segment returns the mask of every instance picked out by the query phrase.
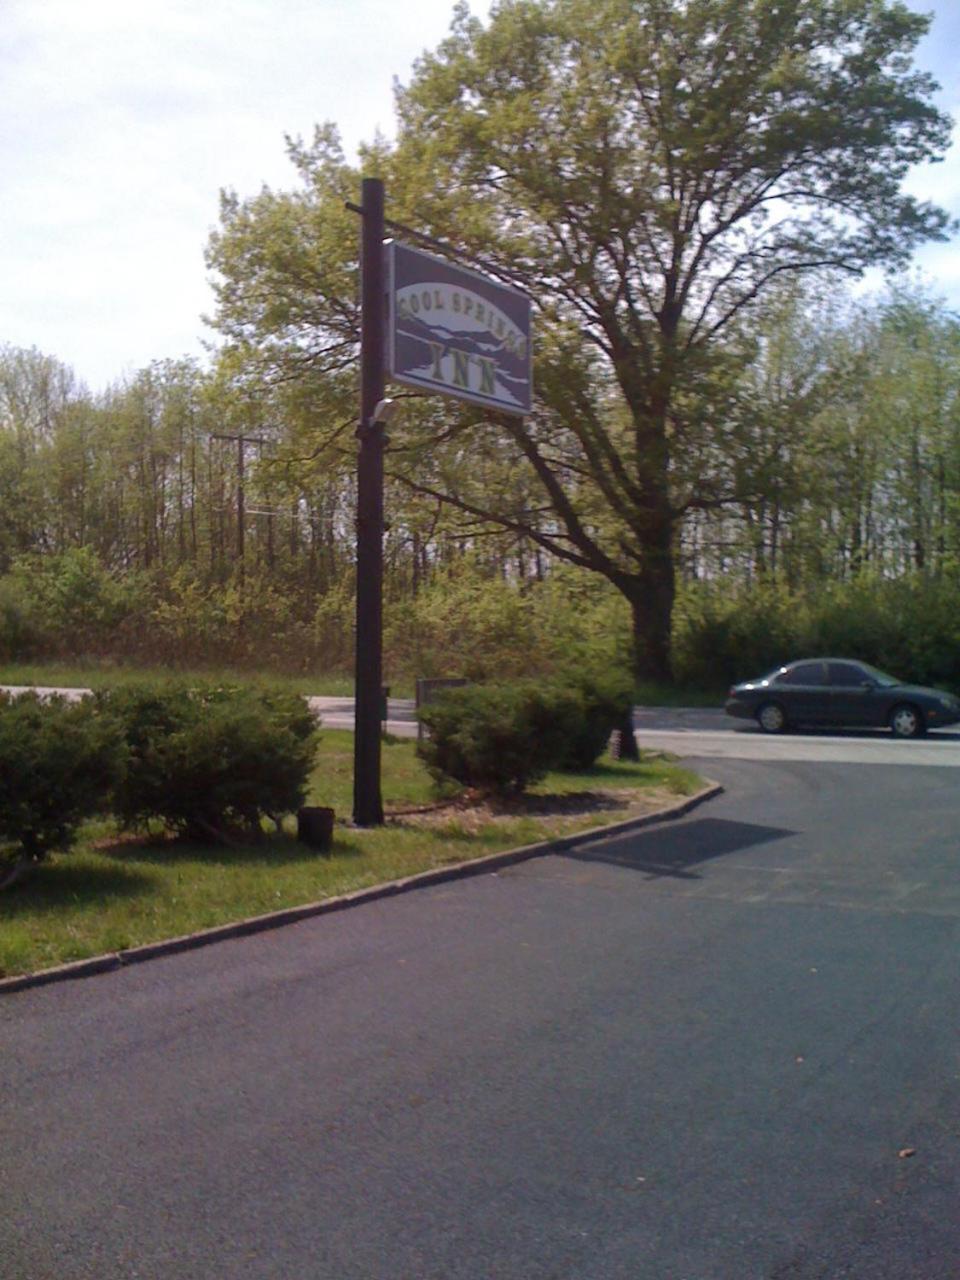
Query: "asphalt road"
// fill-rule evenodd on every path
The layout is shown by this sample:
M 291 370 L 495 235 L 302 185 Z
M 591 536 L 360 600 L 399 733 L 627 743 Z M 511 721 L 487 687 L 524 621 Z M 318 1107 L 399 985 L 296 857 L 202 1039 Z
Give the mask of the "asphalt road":
M 960 1063 L 956 1011 L 960 957 L 959 800 L 952 768 L 711 759 L 698 767 L 727 784 L 727 794 L 681 820 L 594 847 L 74 983 L 21 992 L 0 1001 L 0 1275 L 5 1280 L 830 1280 L 954 1280 L 960 1273 Z

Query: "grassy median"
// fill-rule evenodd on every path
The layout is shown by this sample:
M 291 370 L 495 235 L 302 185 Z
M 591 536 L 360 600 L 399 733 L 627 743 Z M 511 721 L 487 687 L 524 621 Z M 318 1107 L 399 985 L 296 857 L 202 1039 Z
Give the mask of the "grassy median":
M 292 818 L 283 833 L 270 832 L 254 845 L 204 846 L 162 838 L 121 836 L 106 822 L 88 824 L 73 852 L 51 856 L 33 876 L 0 895 L 0 978 L 188 933 L 286 907 L 316 901 L 441 866 L 558 835 L 610 823 L 660 807 L 697 790 L 701 783 L 695 774 L 658 755 L 645 753 L 638 765 L 604 758 L 584 774 L 551 774 L 526 795 L 496 806 L 466 795 L 439 795 L 408 741 L 387 741 L 383 750 L 383 793 L 388 822 L 381 828 L 359 830 L 348 825 L 352 804 L 353 734 L 324 729 L 308 803 L 333 806 L 337 816 L 332 851 L 322 855 L 296 842 Z

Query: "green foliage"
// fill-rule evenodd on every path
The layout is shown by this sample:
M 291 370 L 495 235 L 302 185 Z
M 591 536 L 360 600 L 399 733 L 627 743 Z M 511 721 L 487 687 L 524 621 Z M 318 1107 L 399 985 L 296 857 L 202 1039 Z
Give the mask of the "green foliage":
M 675 618 L 674 675 L 679 682 L 712 689 L 759 674 L 798 657 L 819 655 L 858 658 L 909 681 L 960 690 L 960 589 L 953 583 L 920 578 L 889 580 L 863 575 L 848 583 L 826 583 L 817 591 L 793 591 L 783 585 L 767 583 L 732 591 L 695 583 L 684 591 Z
M 393 215 L 496 262 L 538 299 L 537 414 L 507 421 L 450 406 L 408 404 L 390 450 L 391 476 L 432 504 L 445 525 L 459 512 L 459 538 L 477 541 L 478 522 L 508 531 L 529 548 L 601 574 L 623 594 L 633 610 L 636 672 L 658 680 L 666 676 L 677 545 L 686 511 L 716 511 L 776 471 L 775 449 L 754 450 L 727 425 L 737 394 L 725 334 L 775 282 L 813 272 L 903 264 L 916 244 L 947 233 L 947 213 L 899 191 L 908 166 L 945 153 L 951 122 L 932 102 L 933 83 L 911 68 L 911 54 L 930 22 L 897 2 L 853 0 L 777 5 L 764 0 L 533 0 L 494 6 L 486 22 L 458 6 L 449 38 L 418 60 L 410 83 L 397 92 L 398 141 L 362 151 L 363 169 L 384 177 Z M 293 192 L 224 197 L 207 258 L 218 277 L 216 322 L 236 358 L 277 386 L 312 385 L 320 374 L 333 388 L 316 422 L 329 423 L 347 383 L 339 374 L 357 339 L 356 243 L 343 210 L 359 179 L 330 127 L 289 147 L 300 184 Z M 302 455 L 313 459 L 337 438 L 331 424 Z M 414 544 L 428 523 L 422 511 L 402 524 Z M 471 652 L 478 676 L 491 670 L 483 649 Z
M 127 827 L 138 827 L 157 817 L 175 831 L 201 841 L 224 838 L 234 827 L 256 832 L 264 815 L 275 820 L 302 805 L 316 749 L 316 721 L 303 697 L 248 687 L 182 686 L 129 686 L 98 695 L 98 704 L 120 724 L 129 750 L 128 765 L 116 792 L 116 812 Z
M 534 616 L 531 593 L 524 593 L 466 560 L 441 573 L 413 597 L 388 606 L 384 645 L 389 669 L 409 671 L 425 677 L 454 674 L 478 681 L 530 674 L 552 658 L 551 645 Z M 457 663 L 458 670 L 450 672 L 451 659 Z
M 611 733 L 632 705 L 632 683 L 625 673 L 593 671 L 584 668 L 570 669 L 551 680 L 485 684 L 447 690 L 420 711 L 420 719 L 428 734 L 417 749 L 435 778 L 451 778 L 465 785 L 500 793 L 517 793 L 552 769 L 575 771 L 588 770 L 605 750 Z
M 801 602 L 785 588 L 763 583 L 738 591 L 711 585 L 689 584 L 681 594 L 674 615 L 672 663 L 674 677 L 679 683 L 704 688 L 717 688 L 768 670 L 805 651 L 796 647 L 800 641 L 798 621 L 802 607 Z
M 419 173 L 417 210 L 432 231 L 506 263 L 542 304 L 536 383 L 542 411 L 503 430 L 519 471 L 529 466 L 542 483 L 552 520 L 539 523 L 498 491 L 473 494 L 468 474 L 445 488 L 451 501 L 517 529 L 531 531 L 539 545 L 604 575 L 629 599 L 635 618 L 636 672 L 656 679 L 666 674 L 679 513 L 737 501 L 742 481 L 736 455 L 723 446 L 723 426 L 734 395 L 723 337 L 774 281 L 829 267 L 857 272 L 877 262 L 904 263 L 914 243 L 946 233 L 948 214 L 899 192 L 900 181 L 910 163 L 944 152 L 951 123 L 930 101 L 933 85 L 910 69 L 910 55 L 929 21 L 883 0 L 772 5 L 763 0 L 693 0 L 679 5 L 632 0 L 535 0 L 495 7 L 486 24 L 459 8 L 450 39 L 418 62 L 411 84 L 399 94 L 398 171 Z
M 305 663 L 316 654 L 310 642 L 309 622 L 304 616 L 310 604 L 304 591 L 289 590 L 264 571 L 236 572 L 220 582 L 207 581 L 195 566 L 183 566 L 167 579 L 156 578 L 145 603 L 152 621 L 150 640 L 158 657 L 176 653 L 179 662 L 206 662 L 216 655 L 228 663 L 281 666 L 297 653 Z
M 92 815 L 108 809 L 111 789 L 122 769 L 125 748 L 114 723 L 91 698 L 72 703 L 58 696 L 42 700 L 33 692 L 14 697 L 0 691 L 0 842 L 16 843 L 26 857 L 38 861 L 51 849 L 67 849 L 75 841 L 78 825 Z
M 478 681 L 559 675 L 575 660 L 589 669 L 630 664 L 629 614 L 621 595 L 597 576 L 557 564 L 542 582 L 509 581 L 467 556 L 435 574 L 416 594 L 387 602 L 384 647 L 386 668 L 392 672 L 424 677 L 461 676 Z
M 312 620 L 307 662 L 321 664 L 326 669 L 349 670 L 353 660 L 353 656 L 356 598 L 352 584 L 341 579 L 333 584 L 318 600 Z
M 429 735 L 419 744 L 418 751 L 434 778 L 451 778 L 464 785 L 501 794 L 519 793 L 561 761 L 565 744 L 579 727 L 584 704 L 574 691 L 555 685 L 527 681 L 514 684 L 486 684 L 448 690 L 420 711 L 420 720 Z
M 88 647 L 123 625 L 133 613 L 138 585 L 134 576 L 122 580 L 110 574 L 91 547 L 73 547 L 58 555 L 19 561 L 14 570 L 14 579 L 30 583 L 30 589 L 41 624 L 50 632 L 70 635 L 75 645 L 81 648 Z
M 945 213 L 900 191 L 908 167 L 945 153 L 951 124 L 910 59 L 930 20 L 891 0 L 821 0 L 783 5 L 764 0 L 530 0 L 496 5 L 482 21 L 459 5 L 449 39 L 418 60 L 409 85 L 397 91 L 398 140 L 361 149 L 359 166 L 348 164 L 331 125 L 288 145 L 298 188 L 224 197 L 208 251 L 224 344 L 209 377 L 190 361 L 158 362 L 95 399 L 49 356 L 0 347 L 0 572 L 25 555 L 36 556 L 0 606 L 0 652 L 10 657 L 119 654 L 136 659 L 348 667 L 352 649 L 354 359 L 358 342 L 356 222 L 344 202 L 356 199 L 360 170 L 385 177 L 392 215 L 493 260 L 537 297 L 536 414 L 504 420 L 433 397 L 408 397 L 388 454 L 388 649 L 392 673 L 439 674 L 460 653 L 476 678 L 556 667 L 576 610 L 548 614 L 549 589 L 517 592 L 567 562 L 605 578 L 632 612 L 636 672 L 666 678 L 676 570 L 784 574 L 792 585 L 870 567 L 943 571 L 956 558 L 960 517 L 957 326 L 901 298 L 875 333 L 838 342 L 826 327 L 787 324 L 792 307 L 758 308 L 782 281 L 905 261 L 916 244 L 950 230 Z M 487 557 L 488 578 L 477 591 L 454 582 L 416 593 L 465 551 Z M 245 463 L 246 519 L 238 521 L 241 461 Z M 220 433 L 247 433 L 240 453 Z
M 11 577 L 0 578 L 0 660 L 5 661 L 19 660 L 42 651 L 43 629 L 30 596 L 22 583 Z
M 589 769 L 605 751 L 612 732 L 623 722 L 633 706 L 633 683 L 626 670 L 590 671 L 581 667 L 560 678 L 560 684 L 574 695 L 578 704 L 578 714 L 576 722 L 562 743 L 557 768 L 574 771 Z

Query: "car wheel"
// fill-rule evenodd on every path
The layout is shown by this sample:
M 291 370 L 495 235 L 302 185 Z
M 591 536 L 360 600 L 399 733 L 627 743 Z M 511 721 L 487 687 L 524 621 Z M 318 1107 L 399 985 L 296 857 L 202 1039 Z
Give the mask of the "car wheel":
M 908 704 L 900 704 L 893 709 L 889 718 L 889 726 L 894 736 L 902 738 L 911 738 L 922 736 L 925 731 L 925 726 L 922 714 L 915 706 Z
M 767 702 L 760 707 L 755 716 L 760 727 L 764 732 L 772 734 L 781 733 L 787 729 L 787 718 L 783 707 L 778 702 Z

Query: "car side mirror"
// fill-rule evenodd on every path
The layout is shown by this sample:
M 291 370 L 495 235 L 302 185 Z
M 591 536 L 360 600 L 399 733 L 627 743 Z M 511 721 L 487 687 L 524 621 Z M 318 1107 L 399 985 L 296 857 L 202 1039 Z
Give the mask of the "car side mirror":
M 876 682 L 871 679 L 864 679 L 861 683 L 861 687 L 865 689 L 871 690 L 877 688 Z

